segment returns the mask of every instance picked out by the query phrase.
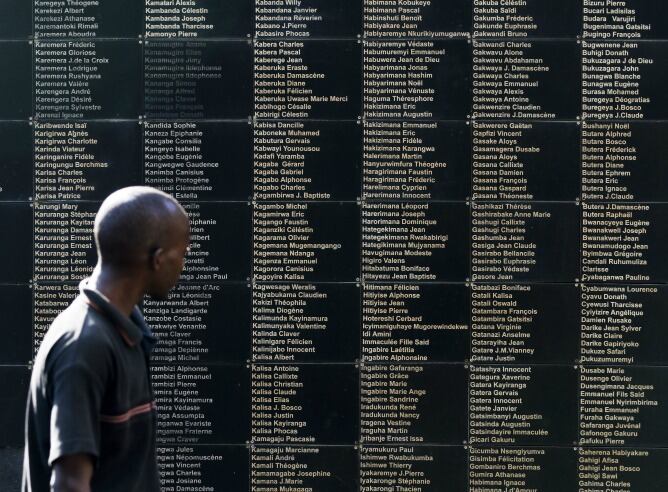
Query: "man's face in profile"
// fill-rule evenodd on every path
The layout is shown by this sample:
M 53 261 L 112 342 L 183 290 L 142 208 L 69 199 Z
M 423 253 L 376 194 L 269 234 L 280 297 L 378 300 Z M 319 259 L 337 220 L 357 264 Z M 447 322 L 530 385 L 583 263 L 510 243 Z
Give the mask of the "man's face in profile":
M 154 273 L 154 280 L 148 293 L 151 297 L 157 300 L 166 300 L 170 291 L 177 283 L 183 270 L 185 263 L 185 257 L 189 250 L 190 236 L 190 228 L 187 219 L 184 217 L 174 225 L 172 234 L 170 234 L 166 244 L 159 253 L 160 257 L 158 261 L 159 267 Z

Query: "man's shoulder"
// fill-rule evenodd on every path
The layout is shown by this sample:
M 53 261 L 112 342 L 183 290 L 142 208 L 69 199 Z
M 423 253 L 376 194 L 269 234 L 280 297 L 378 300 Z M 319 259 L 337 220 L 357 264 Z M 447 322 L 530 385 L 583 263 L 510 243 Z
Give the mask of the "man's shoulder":
M 86 363 L 100 358 L 104 359 L 114 348 L 108 321 L 96 311 L 86 304 L 83 298 L 79 296 L 63 311 L 56 317 L 47 331 L 41 344 L 36 359 L 36 366 L 40 361 L 46 366 L 54 364 Z

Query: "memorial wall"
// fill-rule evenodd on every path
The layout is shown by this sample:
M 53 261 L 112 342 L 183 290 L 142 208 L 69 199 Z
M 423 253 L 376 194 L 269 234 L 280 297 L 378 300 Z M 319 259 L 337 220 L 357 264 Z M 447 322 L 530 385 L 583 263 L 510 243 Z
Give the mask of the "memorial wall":
M 148 184 L 175 195 L 191 215 L 192 243 L 182 280 L 166 302 L 146 300 L 142 310 L 160 340 L 153 357 L 152 378 L 158 409 L 159 463 L 164 492 L 665 492 L 668 488 L 668 160 L 668 3 L 652 0 L 145 0 L 3 0 L 0 4 L 0 294 L 3 341 L 0 345 L 0 456 L 10 469 L 4 482 L 18 491 L 24 403 L 32 358 L 52 318 L 72 300 L 96 261 L 91 234 L 94 214 L 107 193 L 125 185 Z

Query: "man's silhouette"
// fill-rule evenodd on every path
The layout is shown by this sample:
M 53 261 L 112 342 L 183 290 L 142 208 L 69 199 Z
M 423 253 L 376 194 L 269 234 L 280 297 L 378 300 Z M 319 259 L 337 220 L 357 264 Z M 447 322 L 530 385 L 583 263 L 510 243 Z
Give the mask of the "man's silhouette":
M 92 491 L 151 492 L 160 490 L 155 451 L 155 429 L 156 417 L 148 365 L 151 349 L 155 342 L 137 306 L 146 294 L 164 300 L 181 275 L 189 243 L 189 221 L 183 208 L 169 195 L 148 187 L 128 187 L 115 192 L 104 201 L 96 217 L 94 231 L 99 260 L 90 278 L 81 281 L 81 294 L 56 318 L 45 336 L 35 360 L 26 410 L 26 440 L 22 492 L 87 492 Z

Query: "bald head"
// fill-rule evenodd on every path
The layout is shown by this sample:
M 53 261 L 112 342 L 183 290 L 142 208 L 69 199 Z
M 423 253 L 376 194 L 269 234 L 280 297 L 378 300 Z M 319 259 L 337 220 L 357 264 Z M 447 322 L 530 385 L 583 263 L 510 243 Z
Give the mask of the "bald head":
M 167 194 L 151 187 L 136 186 L 121 189 L 113 193 L 102 203 L 95 220 L 94 235 L 98 253 L 98 258 L 102 265 L 119 270 L 132 270 L 142 265 L 157 249 L 164 248 L 177 236 L 188 235 L 188 220 L 186 212 L 174 198 Z

